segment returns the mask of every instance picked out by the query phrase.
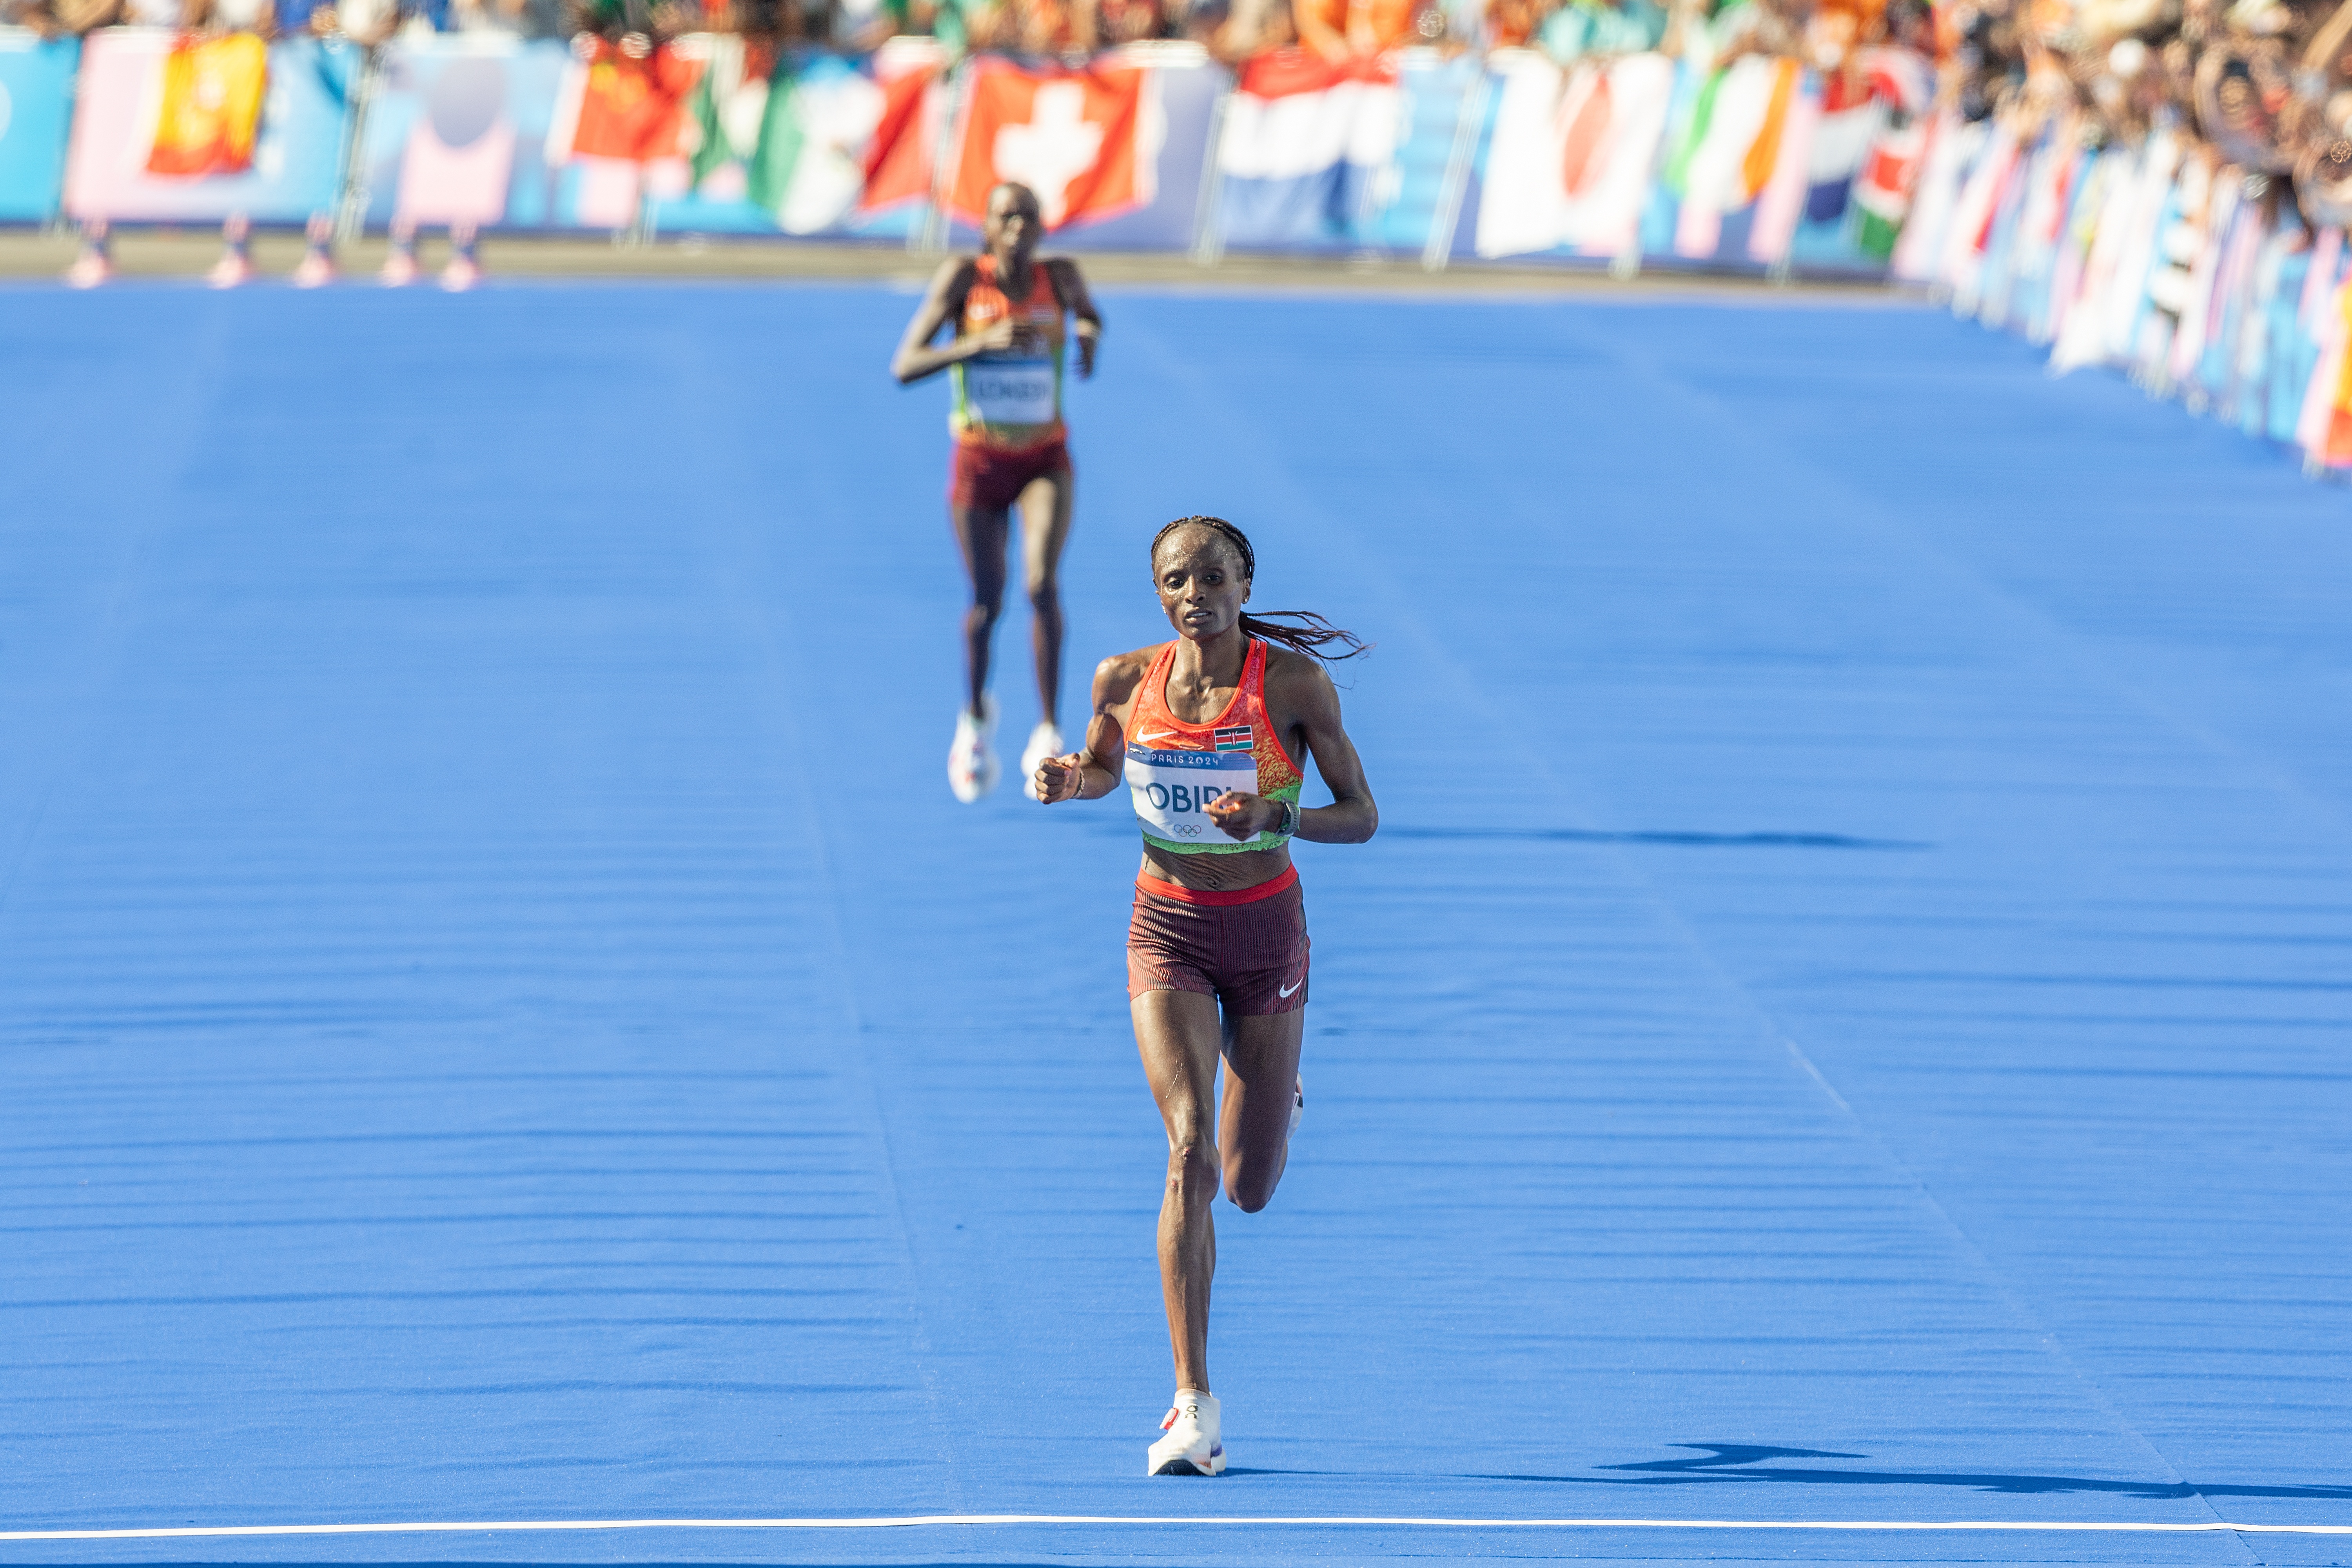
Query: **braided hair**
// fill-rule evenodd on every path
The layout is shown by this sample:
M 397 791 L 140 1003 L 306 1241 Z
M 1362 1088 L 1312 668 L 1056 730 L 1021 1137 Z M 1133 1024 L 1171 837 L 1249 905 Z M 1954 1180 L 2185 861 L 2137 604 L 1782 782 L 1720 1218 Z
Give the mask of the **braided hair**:
M 1265 639 L 1328 663 L 1369 653 L 1371 646 L 1313 612 L 1267 612 L 1264 617 L 1243 612 L 1238 624 L 1244 636 Z M 1173 531 L 1189 526 L 1202 526 L 1223 535 L 1239 553 L 1244 580 L 1255 580 L 1255 553 L 1249 541 L 1240 529 L 1226 520 L 1204 514 L 1177 519 L 1164 526 L 1153 539 L 1150 552 L 1155 559 L 1158 547 Z M 1336 643 L 1344 645 L 1346 651 L 1335 654 L 1323 652 L 1325 646 Z

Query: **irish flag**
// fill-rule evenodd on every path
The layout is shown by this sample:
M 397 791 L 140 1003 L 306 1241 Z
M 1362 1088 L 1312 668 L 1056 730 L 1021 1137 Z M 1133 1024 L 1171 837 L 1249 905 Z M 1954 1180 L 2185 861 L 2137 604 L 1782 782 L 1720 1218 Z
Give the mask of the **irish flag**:
M 1679 196 L 1673 242 L 1675 254 L 1690 258 L 1732 258 L 1772 262 L 1784 258 L 1805 201 L 1810 149 L 1822 102 L 1819 84 L 1794 60 L 1749 55 L 1708 77 L 1698 95 L 1676 150 L 1669 158 L 1664 184 Z

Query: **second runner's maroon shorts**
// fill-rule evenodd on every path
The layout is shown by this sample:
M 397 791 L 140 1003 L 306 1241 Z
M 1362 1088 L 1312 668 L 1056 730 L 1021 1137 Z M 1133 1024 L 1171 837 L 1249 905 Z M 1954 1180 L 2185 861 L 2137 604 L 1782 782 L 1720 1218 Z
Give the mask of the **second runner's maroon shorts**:
M 1257 1016 L 1293 1012 L 1307 1005 L 1309 946 L 1301 892 L 1294 868 L 1266 884 L 1228 893 L 1188 889 L 1150 877 L 1139 877 L 1128 946 L 1130 998 L 1153 991 L 1184 991 L 1216 996 L 1230 1016 Z
M 1031 482 L 1044 476 L 1070 472 L 1071 465 L 1066 441 L 1057 438 L 1024 451 L 1004 451 L 961 440 L 954 443 L 949 498 L 950 504 L 959 508 L 979 508 L 992 510 L 1010 510 Z

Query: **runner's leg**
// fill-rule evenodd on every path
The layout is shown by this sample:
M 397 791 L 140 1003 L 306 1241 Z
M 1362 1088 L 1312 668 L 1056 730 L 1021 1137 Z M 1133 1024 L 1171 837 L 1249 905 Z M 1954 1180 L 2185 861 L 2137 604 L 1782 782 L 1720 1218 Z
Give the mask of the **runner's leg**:
M 950 520 L 971 588 L 971 603 L 964 616 L 968 679 L 967 710 L 977 718 L 982 711 L 982 700 L 987 688 L 993 628 L 1002 612 L 1006 574 L 1006 552 L 1011 524 L 1009 512 L 1003 509 L 950 505 Z
M 1221 1039 L 1216 1000 L 1206 994 L 1152 990 L 1132 999 L 1131 1012 L 1141 1058 L 1171 1142 L 1158 1235 L 1158 1248 L 1178 1387 L 1208 1393 L 1207 1330 L 1215 1254 L 1212 1205 L 1218 1188 L 1215 1096 Z
M 1219 1123 L 1224 1188 L 1234 1203 L 1248 1214 L 1262 1210 L 1271 1200 L 1286 1168 L 1293 1105 L 1301 1053 L 1304 1007 L 1287 1013 L 1226 1019 L 1224 1037 L 1225 1086 Z
M 1066 467 L 1032 481 L 1021 499 L 1026 592 L 1033 613 L 1033 653 L 1044 721 L 1058 727 L 1058 694 L 1063 619 L 1058 590 L 1058 564 L 1069 533 L 1074 511 L 1074 477 L 1071 469 Z

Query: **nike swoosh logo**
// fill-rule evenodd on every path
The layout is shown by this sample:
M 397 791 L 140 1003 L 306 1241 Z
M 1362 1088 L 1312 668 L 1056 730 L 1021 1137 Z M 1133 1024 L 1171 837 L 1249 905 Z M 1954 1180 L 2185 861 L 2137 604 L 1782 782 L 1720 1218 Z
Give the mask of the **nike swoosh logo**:
M 1278 996 L 1286 999 L 1296 993 L 1304 983 L 1305 976 L 1302 974 L 1297 982 L 1278 991 Z
M 1164 742 L 1175 742 L 1181 741 L 1181 737 L 1172 733 L 1163 732 L 1160 734 L 1141 736 L 1139 738 L 1150 744 L 1159 744 Z

